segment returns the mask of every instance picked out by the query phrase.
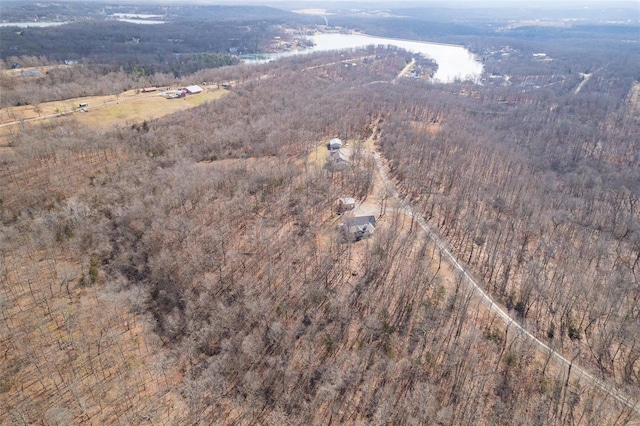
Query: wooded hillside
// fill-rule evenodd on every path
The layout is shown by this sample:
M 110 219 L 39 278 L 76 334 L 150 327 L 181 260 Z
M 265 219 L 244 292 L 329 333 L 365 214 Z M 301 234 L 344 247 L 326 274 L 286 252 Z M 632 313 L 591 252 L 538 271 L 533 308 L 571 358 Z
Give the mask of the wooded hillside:
M 639 125 L 628 107 L 632 80 L 615 76 L 616 63 L 596 71 L 578 92 L 571 75 L 555 88 L 465 84 L 440 85 L 396 77 L 407 61 L 407 53 L 391 48 L 294 57 L 266 65 L 201 71 L 206 81 L 222 81 L 232 74 L 237 85 L 223 98 L 172 116 L 103 133 L 72 121 L 26 126 L 2 149 L 0 251 L 3 360 L 0 366 L 1 423 L 244 424 L 627 424 L 638 420 L 638 413 L 557 363 L 532 340 L 510 329 L 481 303 L 416 222 L 392 198 L 380 177 L 371 151 L 378 152 L 402 195 L 437 227 L 456 255 L 521 324 L 562 354 L 627 396 L 640 394 L 640 298 Z M 351 242 L 339 232 L 336 199 L 347 196 L 369 203 L 378 219 L 372 239 Z M 320 165 L 332 137 L 341 137 L 353 152 L 348 169 L 338 173 Z

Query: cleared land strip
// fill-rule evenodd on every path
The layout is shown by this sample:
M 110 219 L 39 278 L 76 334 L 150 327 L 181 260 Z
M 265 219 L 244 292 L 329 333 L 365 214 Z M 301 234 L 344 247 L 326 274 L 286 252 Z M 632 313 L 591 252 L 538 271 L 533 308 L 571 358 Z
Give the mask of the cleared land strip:
M 408 76 L 411 69 L 415 66 L 415 62 L 416 62 L 414 57 L 412 57 L 410 62 L 401 70 L 397 77 L 398 78 L 405 76 Z
M 129 125 L 159 118 L 181 111 L 189 109 L 224 96 L 228 91 L 209 86 L 201 93 L 188 96 L 180 99 L 167 99 L 159 93 L 140 93 L 135 89 L 116 95 L 76 98 L 39 104 L 37 107 L 30 105 L 19 107 L 11 107 L 0 109 L 0 146 L 7 145 L 7 136 L 19 130 L 21 126 L 49 120 L 63 120 L 71 118 L 92 128 L 109 129 L 118 125 Z M 79 103 L 88 103 L 87 112 L 80 112 Z
M 640 414 L 640 407 L 637 402 L 616 389 L 608 385 L 551 348 L 518 323 L 494 301 L 483 289 L 466 271 L 453 255 L 444 242 L 421 215 L 413 210 L 412 206 L 400 196 L 395 186 L 388 178 L 379 155 L 373 154 L 379 172 L 388 190 L 399 203 L 407 215 L 414 218 L 448 260 L 452 266 L 462 274 L 466 283 L 470 286 L 483 304 L 492 312 L 498 315 L 509 328 L 514 326 L 520 337 L 532 340 L 541 350 L 564 366 L 568 367 L 570 372 L 585 380 L 622 404 Z

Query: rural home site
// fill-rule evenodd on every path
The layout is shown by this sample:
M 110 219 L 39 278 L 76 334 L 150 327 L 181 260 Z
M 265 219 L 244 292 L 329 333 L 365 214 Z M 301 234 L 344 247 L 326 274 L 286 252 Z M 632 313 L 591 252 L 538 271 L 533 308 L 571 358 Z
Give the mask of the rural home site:
M 640 425 L 640 9 L 637 1 L 368 1 L 104 2 L 7 0 L 0 3 L 0 338 L 4 346 L 0 366 L 0 424 L 307 425 L 325 424 L 494 425 Z

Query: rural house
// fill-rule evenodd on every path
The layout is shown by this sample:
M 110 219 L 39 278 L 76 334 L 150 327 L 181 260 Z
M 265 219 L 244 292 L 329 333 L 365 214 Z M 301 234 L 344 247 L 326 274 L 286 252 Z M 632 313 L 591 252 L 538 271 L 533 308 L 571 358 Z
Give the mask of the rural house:
M 350 161 L 348 157 L 344 153 L 339 150 L 336 150 L 331 152 L 327 163 L 327 167 L 331 170 L 336 171 L 340 171 L 348 168 Z
M 187 92 L 186 89 L 178 89 L 174 91 L 170 90 L 163 92 L 163 95 L 168 99 L 176 99 L 185 97 Z
M 343 231 L 346 237 L 355 241 L 368 238 L 372 236 L 375 230 L 375 225 L 376 221 L 374 216 L 357 216 L 359 217 L 347 218 L 344 220 Z

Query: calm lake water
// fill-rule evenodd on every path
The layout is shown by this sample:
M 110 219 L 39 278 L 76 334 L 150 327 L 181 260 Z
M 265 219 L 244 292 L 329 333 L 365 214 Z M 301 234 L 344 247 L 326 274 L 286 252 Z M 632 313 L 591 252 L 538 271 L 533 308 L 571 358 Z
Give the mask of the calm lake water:
M 163 24 L 167 21 L 165 21 L 146 19 L 148 17 L 155 17 L 160 15 L 134 15 L 130 18 L 126 16 L 128 14 L 118 14 L 118 17 L 114 13 L 114 18 L 119 21 L 137 24 Z M 21 28 L 34 27 L 42 27 L 57 26 L 66 24 L 68 22 L 9 22 L 7 23 L 0 23 L 0 27 L 10 27 L 12 26 Z
M 118 18 L 131 19 L 145 19 L 162 18 L 163 16 L 164 15 L 152 14 L 144 14 L 124 13 L 113 13 L 111 16 Z
M 163 24 L 165 23 L 165 21 L 151 20 L 145 19 L 125 18 L 117 18 L 116 20 L 123 22 L 138 24 L 146 25 Z
M 435 82 L 449 83 L 458 79 L 479 82 L 483 70 L 483 66 L 472 53 L 462 46 L 386 38 L 356 34 L 335 34 L 331 33 L 313 36 L 309 38 L 315 43 L 315 47 L 304 50 L 287 52 L 270 55 L 262 55 L 257 58 L 247 60 L 246 62 L 264 62 L 283 57 L 314 52 L 360 48 L 372 45 L 396 46 L 414 53 L 419 53 L 432 59 L 438 64 L 438 69 L 434 77 Z
M 10 27 L 12 26 L 21 28 L 34 27 L 43 27 L 63 25 L 67 22 L 10 22 L 8 23 L 0 23 L 0 27 Z

